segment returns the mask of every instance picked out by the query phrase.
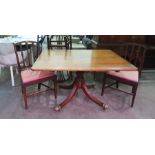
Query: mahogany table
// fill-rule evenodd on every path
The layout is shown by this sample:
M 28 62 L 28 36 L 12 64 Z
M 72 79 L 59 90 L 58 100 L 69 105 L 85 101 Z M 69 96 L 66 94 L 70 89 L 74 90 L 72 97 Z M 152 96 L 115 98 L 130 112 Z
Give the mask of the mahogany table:
M 129 71 L 133 71 L 137 70 L 137 68 L 121 57 L 112 51 L 110 50 L 52 50 L 48 49 L 47 51 L 43 51 L 32 67 L 32 70 L 37 71 L 68 71 L 72 72 L 72 71 L 76 72 L 76 76 L 74 81 L 71 85 L 64 87 L 67 88 L 72 88 L 72 90 L 69 96 L 60 104 L 56 105 L 55 110 L 59 110 L 63 107 L 70 102 L 75 95 L 77 93 L 78 89 L 82 89 L 86 96 L 94 102 L 105 109 L 108 108 L 108 105 L 102 101 L 101 101 L 96 97 L 90 93 L 84 79 L 84 72 L 96 72 L 115 71 L 119 71 L 124 70 Z

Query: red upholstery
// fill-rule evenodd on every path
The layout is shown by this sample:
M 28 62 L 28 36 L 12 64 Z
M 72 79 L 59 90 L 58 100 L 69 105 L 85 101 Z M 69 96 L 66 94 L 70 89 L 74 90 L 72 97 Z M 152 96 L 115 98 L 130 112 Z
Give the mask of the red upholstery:
M 139 75 L 138 71 L 117 71 L 119 72 L 114 71 L 110 71 L 106 73 L 109 75 L 110 75 L 123 79 L 134 82 L 138 83 L 138 79 Z
M 43 79 L 48 78 L 52 77 L 51 78 L 55 76 L 55 75 L 51 73 L 53 72 L 49 72 L 47 71 L 48 72 L 42 71 L 33 71 L 30 69 L 22 71 L 21 72 L 22 82 L 26 84 L 27 83 L 29 83 L 33 81 L 37 81 Z

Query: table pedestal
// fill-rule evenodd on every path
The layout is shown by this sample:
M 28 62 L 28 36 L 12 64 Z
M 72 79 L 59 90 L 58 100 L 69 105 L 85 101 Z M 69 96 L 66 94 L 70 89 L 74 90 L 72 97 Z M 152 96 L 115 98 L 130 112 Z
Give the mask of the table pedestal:
M 98 99 L 90 93 L 84 79 L 84 75 L 83 77 L 84 72 L 76 72 L 76 76 L 77 75 L 74 81 L 71 85 L 65 86 L 63 88 L 69 89 L 72 88 L 72 90 L 70 94 L 61 104 L 57 104 L 55 107 L 55 110 L 58 111 L 71 101 L 72 99 L 76 94 L 78 90 L 78 89 L 82 89 L 86 96 L 91 100 L 100 106 L 104 108 L 102 109 L 107 109 L 108 107 L 109 106 Z M 60 87 L 62 88 L 62 86 Z

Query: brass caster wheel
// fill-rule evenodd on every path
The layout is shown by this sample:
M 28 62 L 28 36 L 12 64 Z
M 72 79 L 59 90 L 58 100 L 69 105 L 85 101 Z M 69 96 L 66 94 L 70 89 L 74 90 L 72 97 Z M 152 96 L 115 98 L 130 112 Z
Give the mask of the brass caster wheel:
M 56 111 L 60 111 L 61 110 L 61 106 L 60 105 L 56 105 L 54 109 Z
M 108 104 L 103 104 L 103 110 L 109 109 L 108 108 Z

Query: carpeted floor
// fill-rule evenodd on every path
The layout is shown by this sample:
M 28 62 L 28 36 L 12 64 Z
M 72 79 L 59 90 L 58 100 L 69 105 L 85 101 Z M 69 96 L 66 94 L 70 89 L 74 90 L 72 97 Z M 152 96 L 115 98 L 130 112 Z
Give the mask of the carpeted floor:
M 90 119 L 96 118 L 100 119 L 107 118 L 117 119 L 134 118 L 155 118 L 155 111 L 154 113 L 155 105 L 155 100 L 154 96 L 155 86 L 155 72 L 147 72 L 142 74 L 141 80 L 138 88 L 137 95 L 135 101 L 135 105 L 132 109 L 129 105 L 131 100 L 131 96 L 118 91 L 110 89 L 106 89 L 104 97 L 100 96 L 101 88 L 101 84 L 102 74 L 100 73 L 97 74 L 97 80 L 95 88 L 91 88 L 90 90 L 94 94 L 100 99 L 104 101 L 109 104 L 109 108 L 105 111 L 100 107 L 91 101 L 80 91 L 78 93 L 68 105 L 63 109 L 59 112 L 55 112 L 52 108 L 54 105 L 54 100 L 53 91 L 45 93 L 38 96 L 28 98 L 29 108 L 28 110 L 25 110 L 23 106 L 23 102 L 21 94 L 21 90 L 20 83 L 18 75 L 15 75 L 16 82 L 16 86 L 12 88 L 10 79 L 9 70 L 8 68 L 4 68 L 0 77 L 0 118 L 10 118 L 8 119 L 15 118 L 38 118 L 43 119 L 41 118 L 52 119 L 60 118 L 62 119 L 66 118 L 71 119 L 82 119 L 92 118 Z M 70 90 L 59 89 L 58 94 L 58 98 L 57 102 L 60 103 L 69 94 Z M 87 73 L 86 78 L 88 82 L 92 81 L 92 75 Z M 126 89 L 129 87 L 122 85 L 120 86 Z

